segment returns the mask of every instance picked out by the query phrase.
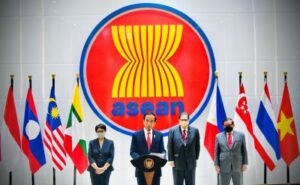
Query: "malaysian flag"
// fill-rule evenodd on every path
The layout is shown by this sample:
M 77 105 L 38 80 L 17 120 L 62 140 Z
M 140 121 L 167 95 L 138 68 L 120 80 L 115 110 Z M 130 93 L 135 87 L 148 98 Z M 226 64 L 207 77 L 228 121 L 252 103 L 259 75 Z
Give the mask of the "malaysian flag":
M 44 141 L 45 145 L 49 152 L 50 152 L 53 164 L 58 170 L 62 170 L 66 165 L 66 153 L 64 147 L 64 135 L 62 126 L 57 106 L 56 101 L 54 84 L 51 89 L 48 107 L 48 111 L 46 119 L 46 125 L 44 131 L 44 136 L 45 134 Z

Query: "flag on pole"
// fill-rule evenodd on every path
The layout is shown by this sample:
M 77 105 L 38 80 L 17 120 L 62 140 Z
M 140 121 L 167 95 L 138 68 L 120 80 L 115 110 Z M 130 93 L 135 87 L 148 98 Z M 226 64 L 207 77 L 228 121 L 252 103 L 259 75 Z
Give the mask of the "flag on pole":
M 81 106 L 79 88 L 79 84 L 77 83 L 74 94 L 73 100 L 69 114 L 67 125 L 65 133 L 65 139 L 64 146 L 67 153 L 73 161 L 74 165 L 80 174 L 81 174 L 86 170 L 88 166 L 87 151 L 87 146 L 85 138 L 83 134 L 84 130 L 83 115 Z
M 4 112 L 4 119 L 9 132 L 19 147 L 21 148 L 20 131 L 17 118 L 16 110 L 12 86 L 10 86 L 8 92 L 7 98 L 6 100 L 6 104 Z
M 11 84 L 8 90 L 8 91 L 5 108 L 4 113 L 4 120 L 5 124 L 3 124 L 3 128 L 1 128 L 1 142 L 5 143 L 6 144 L 2 146 L 6 147 L 1 151 L 2 155 L 2 159 L 5 167 L 8 171 L 12 171 L 14 166 L 15 164 L 16 166 L 19 157 L 21 146 L 21 137 L 19 125 L 17 117 L 17 113 L 15 103 L 13 91 L 13 85 Z
M 215 140 L 216 135 L 224 130 L 223 125 L 223 121 L 227 118 L 223 103 L 220 90 L 218 86 L 218 82 L 216 81 L 213 94 L 213 97 L 208 117 L 206 124 L 206 128 L 204 140 L 204 145 L 209 153 L 212 159 L 213 160 L 214 160 L 214 156 Z
M 55 93 L 55 88 L 56 87 L 52 86 L 50 94 L 48 108 L 48 112 L 46 118 L 46 124 L 44 130 L 44 142 L 46 147 L 51 155 L 52 160 L 53 164 L 58 170 L 62 170 L 66 165 L 66 153 L 64 147 L 64 135 L 60 117 L 58 109 L 56 102 Z
M 264 88 L 260 102 L 256 119 L 255 132 L 257 136 L 262 144 L 266 149 L 270 156 L 273 161 L 279 160 L 281 158 L 279 144 L 279 139 L 277 131 L 275 125 L 276 121 L 274 111 L 272 106 L 271 101 L 269 90 L 267 83 L 266 81 L 264 87 Z
M 24 117 L 23 131 L 22 142 L 22 149 L 27 157 L 30 165 L 30 169 L 33 174 L 39 170 L 46 162 L 43 143 L 41 131 L 35 106 L 34 100 L 32 94 L 32 90 L 30 86 L 27 93 L 27 94 Z
M 267 165 L 270 170 L 273 170 L 275 167 L 275 165 L 271 158 L 262 145 L 254 133 L 253 128 L 253 126 L 250 113 L 248 108 L 248 104 L 246 95 L 245 91 L 244 86 L 242 83 L 240 86 L 239 94 L 236 107 L 235 106 L 234 122 L 240 124 L 244 124 L 248 132 L 253 140 L 254 146 L 256 150 L 266 165 Z
M 280 138 L 280 147 L 281 155 L 283 159 L 287 165 L 288 167 L 299 155 L 299 147 L 297 139 L 297 131 L 292 109 L 289 92 L 288 87 L 286 80 L 285 81 L 283 95 L 280 108 L 278 115 L 277 124 L 278 131 Z

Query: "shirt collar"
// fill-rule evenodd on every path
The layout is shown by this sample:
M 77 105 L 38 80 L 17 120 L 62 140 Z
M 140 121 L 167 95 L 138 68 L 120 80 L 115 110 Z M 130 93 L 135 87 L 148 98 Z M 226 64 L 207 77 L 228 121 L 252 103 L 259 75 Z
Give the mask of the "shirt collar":
M 186 133 L 188 131 L 188 127 L 184 129 L 180 126 L 181 131 L 186 130 Z
M 144 133 L 147 134 L 149 132 L 150 132 L 150 135 L 152 135 L 153 129 L 150 130 L 150 131 L 147 131 L 144 127 Z

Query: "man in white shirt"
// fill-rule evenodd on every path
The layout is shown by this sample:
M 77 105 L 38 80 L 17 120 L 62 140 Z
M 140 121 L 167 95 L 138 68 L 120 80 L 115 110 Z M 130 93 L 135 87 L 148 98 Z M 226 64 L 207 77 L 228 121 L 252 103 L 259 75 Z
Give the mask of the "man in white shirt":
M 134 133 L 133 132 L 130 150 L 130 154 L 133 159 L 137 159 L 141 156 L 146 155 L 152 153 L 158 153 L 164 156 L 166 152 L 164 146 L 163 138 L 163 134 L 159 131 L 153 130 L 154 125 L 155 127 L 156 120 L 156 116 L 153 112 L 149 112 L 144 114 L 144 120 L 143 118 L 144 128 Z M 139 171 L 136 167 L 135 177 L 136 176 L 138 185 L 145 185 L 145 181 L 143 172 Z M 153 180 L 153 185 L 160 185 L 161 170 L 159 169 Z

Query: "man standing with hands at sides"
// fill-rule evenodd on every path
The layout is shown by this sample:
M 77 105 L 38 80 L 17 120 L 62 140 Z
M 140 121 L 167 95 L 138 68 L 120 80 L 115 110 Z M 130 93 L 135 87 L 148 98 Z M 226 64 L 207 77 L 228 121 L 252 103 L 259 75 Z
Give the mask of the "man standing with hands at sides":
M 223 123 L 224 131 L 216 135 L 215 150 L 215 156 L 214 163 L 216 172 L 220 174 L 220 179 L 221 185 L 230 185 L 231 177 L 234 185 L 243 185 L 243 173 L 247 168 L 248 161 L 245 137 L 243 133 L 237 131 L 233 131 L 234 125 L 234 121 L 230 118 L 226 118 Z
M 156 119 L 156 115 L 152 112 L 146 112 L 143 119 L 144 128 L 134 133 L 133 132 L 130 150 L 130 154 L 133 159 L 137 159 L 141 156 L 146 155 L 152 153 L 159 153 L 163 156 L 165 156 L 166 151 L 165 151 L 163 139 L 163 135 L 160 131 L 153 130 L 154 125 L 155 127 Z M 135 176 L 136 176 L 138 185 L 145 185 L 144 180 L 144 174 L 136 168 Z M 160 185 L 161 170 L 159 170 L 157 175 L 154 176 L 158 177 L 153 179 L 152 185 Z
M 185 185 L 195 185 L 195 175 L 197 159 L 199 158 L 200 150 L 200 138 L 199 129 L 189 126 L 189 114 L 185 112 L 182 112 L 179 117 L 179 125 L 171 130 L 170 129 L 168 140 L 168 159 L 170 164 L 173 169 L 173 175 L 174 185 L 183 185 L 185 181 Z

